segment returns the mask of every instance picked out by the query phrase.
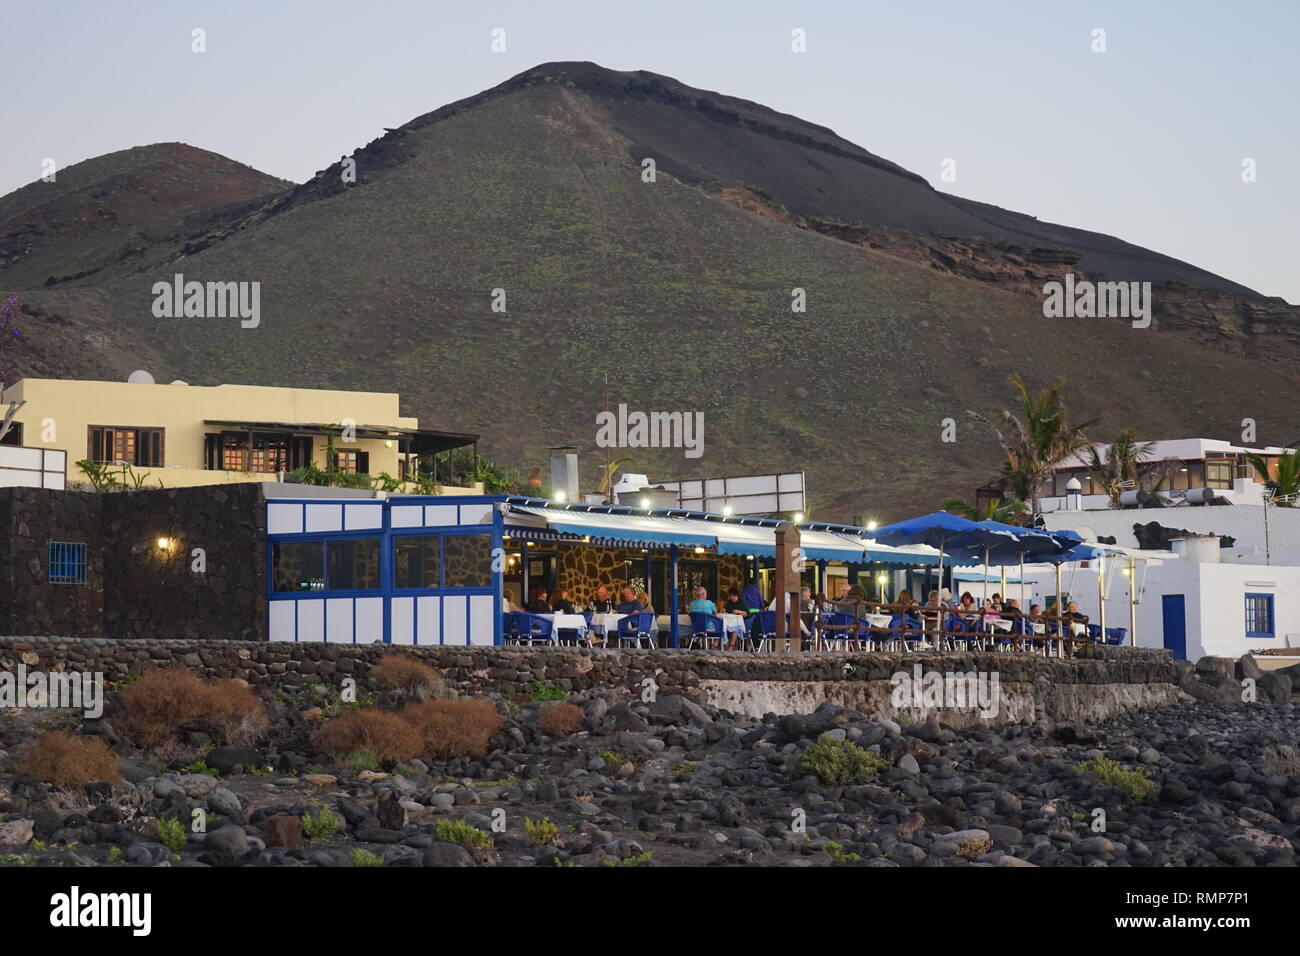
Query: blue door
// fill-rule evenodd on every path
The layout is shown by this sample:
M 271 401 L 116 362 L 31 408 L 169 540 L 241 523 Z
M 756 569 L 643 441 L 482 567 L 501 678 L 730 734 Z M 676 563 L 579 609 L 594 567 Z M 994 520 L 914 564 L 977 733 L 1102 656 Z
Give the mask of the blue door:
M 1184 595 L 1162 595 L 1163 646 L 1172 651 L 1174 659 L 1186 659 L 1186 635 Z

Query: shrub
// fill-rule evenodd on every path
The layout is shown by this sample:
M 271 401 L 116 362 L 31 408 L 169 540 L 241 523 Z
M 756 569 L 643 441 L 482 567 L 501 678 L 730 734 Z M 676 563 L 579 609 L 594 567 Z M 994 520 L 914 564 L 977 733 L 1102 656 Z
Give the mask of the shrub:
M 837 739 L 828 734 L 823 734 L 816 744 L 799 755 L 798 765 L 801 770 L 814 773 L 825 783 L 833 787 L 865 782 L 889 767 L 888 761 L 873 752 L 867 751 L 850 741 Z
M 353 848 L 351 856 L 351 860 L 354 867 L 379 867 L 383 865 L 383 857 L 360 848 Z
M 103 739 L 96 737 L 78 737 L 59 731 L 52 731 L 43 734 L 25 747 L 15 768 L 21 773 L 28 773 L 39 780 L 64 789 L 81 789 L 87 782 L 97 781 L 117 784 L 121 780 L 117 767 L 117 759 Z
M 434 835 L 436 840 L 461 845 L 472 851 L 490 851 L 495 847 L 491 835 L 461 820 L 451 820 L 441 819 L 436 822 Z
M 545 817 L 538 822 L 525 817 L 525 829 L 535 845 L 540 846 L 559 843 L 559 831 L 558 826 Z
M 1093 775 L 1104 785 L 1115 787 L 1125 792 L 1136 802 L 1145 802 L 1155 790 L 1155 784 L 1144 767 L 1126 771 L 1118 761 L 1103 757 L 1098 757 L 1091 760 L 1079 763 L 1075 769 L 1077 775 Z
M 178 852 L 183 849 L 187 841 L 187 835 L 181 822 L 173 819 L 157 819 L 155 826 L 156 834 L 163 845 L 174 853 Z
M 311 841 L 327 838 L 339 830 L 339 821 L 331 809 L 327 807 L 320 807 L 314 814 L 309 811 L 302 816 L 301 821 L 303 834 Z
M 423 737 L 424 752 L 434 760 L 447 760 L 461 758 L 481 758 L 488 753 L 491 738 L 500 731 L 504 721 L 491 701 L 481 698 L 454 698 L 407 705 L 401 715 L 416 728 Z
M 391 653 L 369 672 L 369 682 L 377 690 L 404 702 L 420 702 L 444 696 L 445 684 L 442 674 L 433 668 L 404 654 Z
M 552 685 L 544 684 L 539 681 L 535 683 L 532 699 L 536 702 L 557 701 L 562 701 L 567 700 L 568 696 L 567 692 L 561 688 Z
M 264 706 L 246 682 L 228 678 L 207 685 L 190 671 L 179 669 L 160 669 L 147 674 L 123 688 L 120 696 L 127 729 L 151 748 L 175 747 L 184 728 L 197 727 L 207 732 L 222 745 L 245 746 L 254 743 L 269 728 L 269 719 Z
M 538 722 L 541 728 L 548 736 L 563 737 L 573 734 L 581 726 L 584 716 L 583 710 L 574 704 L 563 702 L 548 702 L 539 709 Z
M 368 748 L 355 751 L 347 755 L 341 762 L 343 766 L 355 771 L 375 771 L 380 765 L 378 754 L 373 750 Z M 399 765 L 398 770 L 405 765 Z
M 836 841 L 830 841 L 821 847 L 823 851 L 834 863 L 841 864 L 847 864 L 859 862 L 861 858 L 859 854 L 853 853 L 845 852 L 844 847 Z
M 336 757 L 344 757 L 362 751 L 371 751 L 381 760 L 393 763 L 408 760 L 419 755 L 423 749 L 423 738 L 415 727 L 398 715 L 375 708 L 365 708 L 346 712 L 323 723 L 313 734 L 313 741 L 318 750 Z

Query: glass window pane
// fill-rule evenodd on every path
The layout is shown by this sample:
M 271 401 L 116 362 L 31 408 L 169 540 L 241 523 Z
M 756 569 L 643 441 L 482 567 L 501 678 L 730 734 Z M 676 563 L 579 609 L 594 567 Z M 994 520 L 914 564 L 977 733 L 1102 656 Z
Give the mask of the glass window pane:
M 445 587 L 489 587 L 492 582 L 491 555 L 491 536 L 483 534 L 467 535 L 448 535 L 443 538 Z
M 379 587 L 379 539 L 345 539 L 330 541 L 327 548 L 328 564 L 327 587 L 331 590 L 356 590 L 375 589 Z
M 307 541 L 303 542 L 278 542 L 273 545 L 273 566 L 272 570 L 273 588 L 276 592 L 285 592 L 323 589 L 325 585 L 324 576 L 324 541 Z
M 394 582 L 396 588 L 436 588 L 440 586 L 439 574 L 440 536 L 436 535 L 409 536 L 394 538 Z

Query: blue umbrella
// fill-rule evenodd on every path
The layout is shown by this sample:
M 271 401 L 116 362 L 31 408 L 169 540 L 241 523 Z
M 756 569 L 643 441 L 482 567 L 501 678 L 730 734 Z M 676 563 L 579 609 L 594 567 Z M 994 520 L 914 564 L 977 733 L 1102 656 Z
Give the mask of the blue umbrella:
M 962 559 L 967 557 L 970 549 L 998 544 L 1016 538 L 1013 531 L 1002 529 L 1012 527 L 993 528 L 985 527 L 980 523 L 942 510 L 930 514 L 908 519 L 876 529 L 873 539 L 891 545 L 925 544 L 939 549 L 938 575 L 941 582 L 945 553 L 959 548 Z

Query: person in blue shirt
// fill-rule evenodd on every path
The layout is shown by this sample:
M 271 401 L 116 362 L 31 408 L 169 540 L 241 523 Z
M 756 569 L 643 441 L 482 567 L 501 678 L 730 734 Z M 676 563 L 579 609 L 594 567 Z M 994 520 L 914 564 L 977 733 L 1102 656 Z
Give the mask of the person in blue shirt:
M 625 587 L 622 591 L 622 602 L 615 607 L 615 613 L 624 614 L 630 614 L 639 612 L 643 610 L 642 604 L 636 598 L 634 590 L 629 587 Z
M 697 613 L 716 614 L 717 610 L 714 602 L 708 599 L 708 591 L 703 587 L 697 587 L 695 591 L 695 598 L 688 604 L 688 613 Z

